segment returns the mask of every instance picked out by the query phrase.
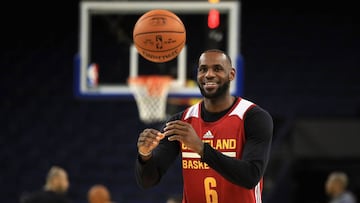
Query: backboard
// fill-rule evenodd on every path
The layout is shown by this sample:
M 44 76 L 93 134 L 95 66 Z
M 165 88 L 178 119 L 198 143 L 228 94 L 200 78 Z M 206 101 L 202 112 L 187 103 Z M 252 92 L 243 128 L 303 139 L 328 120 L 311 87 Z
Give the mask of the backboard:
M 196 73 L 198 58 L 203 51 L 210 48 L 215 48 L 225 50 L 233 60 L 233 64 L 237 71 L 237 76 L 230 88 L 233 95 L 242 96 L 242 63 L 240 49 L 240 17 L 239 13 L 240 7 L 240 1 L 227 1 L 211 4 L 206 1 L 146 1 L 142 2 L 136 1 L 132 2 L 104 1 L 84 1 L 80 3 L 79 51 L 75 58 L 75 74 L 74 89 L 76 97 L 87 98 L 91 97 L 102 98 L 132 98 L 133 96 L 127 83 L 127 79 L 131 76 L 144 75 L 169 75 L 174 78 L 169 91 L 169 97 L 200 97 L 201 95 L 196 84 Z M 178 15 L 185 25 L 187 38 L 185 47 L 176 59 L 163 63 L 155 63 L 147 61 L 138 53 L 132 42 L 132 30 L 138 18 L 143 14 L 151 9 L 167 9 Z M 210 9 L 217 9 L 220 13 L 220 26 L 214 30 L 207 27 L 208 13 Z

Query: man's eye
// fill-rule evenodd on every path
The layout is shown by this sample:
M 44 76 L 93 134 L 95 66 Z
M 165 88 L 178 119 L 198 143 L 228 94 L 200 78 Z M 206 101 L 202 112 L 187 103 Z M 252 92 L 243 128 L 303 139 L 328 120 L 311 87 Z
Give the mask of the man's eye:
M 217 72 L 222 70 L 222 67 L 218 66 L 217 65 L 214 69 L 216 72 L 217 70 Z
M 203 72 L 207 70 L 204 68 L 199 68 L 198 70 L 199 72 Z

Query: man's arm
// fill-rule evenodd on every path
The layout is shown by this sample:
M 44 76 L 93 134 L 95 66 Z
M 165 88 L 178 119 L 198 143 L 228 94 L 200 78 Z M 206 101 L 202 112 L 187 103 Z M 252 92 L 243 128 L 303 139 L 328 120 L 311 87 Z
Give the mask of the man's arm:
M 269 113 L 257 106 L 255 106 L 247 112 L 244 123 L 245 127 L 246 141 L 241 160 L 229 157 L 214 149 L 208 144 L 204 144 L 204 148 L 202 161 L 207 163 L 212 168 L 221 174 L 226 179 L 233 183 L 250 189 L 251 188 L 255 187 L 262 177 L 265 171 L 269 157 L 273 132 L 273 121 Z
M 138 185 L 144 188 L 148 188 L 153 186 L 159 183 L 162 177 L 169 167 L 176 159 L 178 155 L 180 150 L 180 146 L 179 142 L 172 142 L 167 139 L 162 139 L 157 147 L 153 151 L 150 158 L 145 161 L 138 154 L 135 165 L 135 174 Z M 182 112 L 175 115 L 169 119 L 169 121 L 176 120 L 180 119 Z

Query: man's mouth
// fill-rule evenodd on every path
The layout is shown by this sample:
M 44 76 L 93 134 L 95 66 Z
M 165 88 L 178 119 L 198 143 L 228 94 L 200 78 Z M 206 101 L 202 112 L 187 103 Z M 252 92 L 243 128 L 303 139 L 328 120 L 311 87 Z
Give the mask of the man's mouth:
M 203 86 L 203 87 L 207 89 L 210 88 L 210 89 L 214 88 L 218 86 L 217 83 L 213 82 L 205 82 Z

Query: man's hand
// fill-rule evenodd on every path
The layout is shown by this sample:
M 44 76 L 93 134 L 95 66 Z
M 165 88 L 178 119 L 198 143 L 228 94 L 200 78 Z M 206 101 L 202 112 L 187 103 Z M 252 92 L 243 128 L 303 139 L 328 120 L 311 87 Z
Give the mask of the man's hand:
M 174 120 L 176 121 L 171 121 L 167 123 L 165 128 L 164 129 L 164 135 L 167 136 L 169 141 L 173 141 L 176 140 L 182 143 L 188 148 L 199 154 L 201 156 L 203 155 L 203 151 L 204 145 L 202 141 L 198 136 L 193 128 L 189 123 L 178 120 Z
M 165 136 L 160 131 L 153 129 L 145 129 L 144 131 L 140 133 L 137 144 L 139 155 L 140 153 L 141 158 L 145 161 L 151 158 L 151 154 L 152 150 L 156 148 L 159 144 L 160 140 L 164 138 Z

